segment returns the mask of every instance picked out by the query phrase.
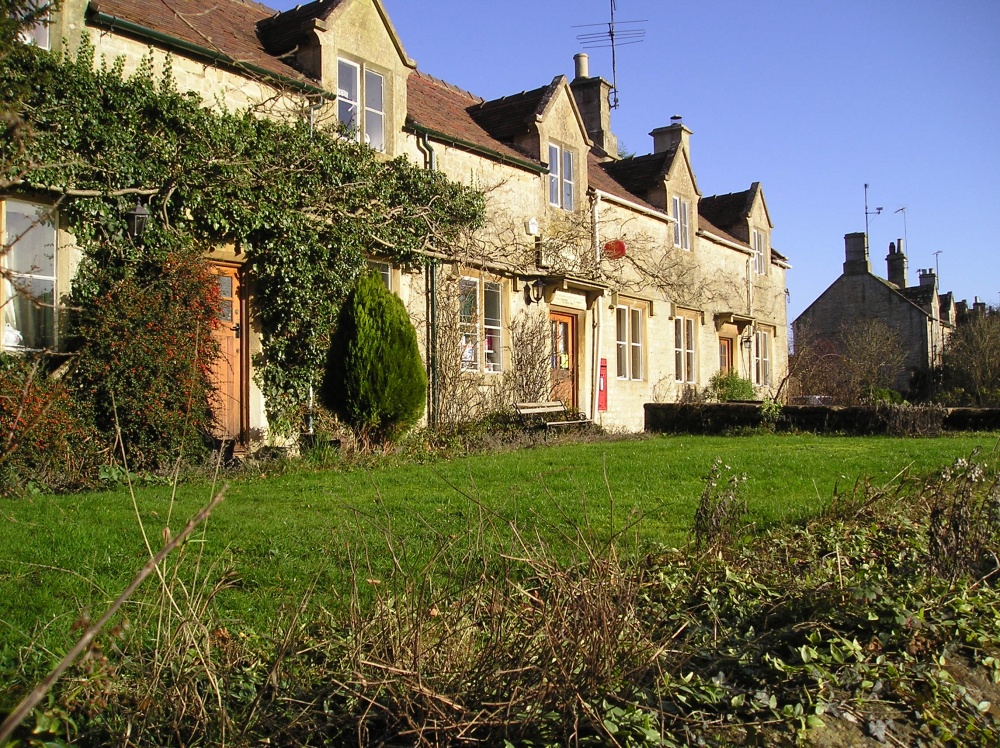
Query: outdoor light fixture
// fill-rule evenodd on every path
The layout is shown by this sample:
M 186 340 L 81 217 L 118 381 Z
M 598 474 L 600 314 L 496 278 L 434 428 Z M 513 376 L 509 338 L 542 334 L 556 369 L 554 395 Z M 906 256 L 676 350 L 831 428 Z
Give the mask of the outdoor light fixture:
M 149 212 L 145 206 L 141 204 L 141 199 L 137 198 L 136 205 L 125 214 L 128 234 L 133 238 L 138 238 L 144 231 L 147 225 L 149 218 Z
M 539 278 L 532 282 L 525 283 L 524 291 L 525 303 L 530 306 L 533 303 L 538 303 L 543 299 L 545 290 L 545 283 L 543 279 Z

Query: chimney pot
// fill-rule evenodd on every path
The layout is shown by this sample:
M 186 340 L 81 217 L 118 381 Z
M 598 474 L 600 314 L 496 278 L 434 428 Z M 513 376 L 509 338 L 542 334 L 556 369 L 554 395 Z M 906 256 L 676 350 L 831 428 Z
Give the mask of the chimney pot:
M 903 244 L 902 239 L 898 239 L 896 243 L 889 242 L 889 253 L 886 258 L 887 268 L 887 280 L 901 289 L 906 288 L 907 284 L 907 269 L 908 265 L 906 256 L 903 252 Z
M 575 69 L 575 79 L 584 79 L 589 78 L 589 55 L 586 53 L 579 53 L 574 55 Z
M 867 238 L 863 232 L 856 232 L 845 235 L 845 261 L 843 267 L 843 274 L 848 275 L 871 273 L 871 266 L 868 255 Z

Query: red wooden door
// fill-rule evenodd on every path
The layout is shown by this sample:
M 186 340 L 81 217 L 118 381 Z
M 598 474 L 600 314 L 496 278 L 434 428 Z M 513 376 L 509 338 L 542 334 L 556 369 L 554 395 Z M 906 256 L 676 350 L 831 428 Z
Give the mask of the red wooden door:
M 564 402 L 567 407 L 576 408 L 576 334 L 575 327 L 576 319 L 573 315 L 551 312 L 550 317 L 551 345 L 551 396 Z
M 216 438 L 229 441 L 239 441 L 244 433 L 243 394 L 243 341 L 245 334 L 243 322 L 243 310 L 239 267 L 215 264 L 212 269 L 217 278 L 220 299 L 219 325 L 213 334 L 220 346 L 220 355 L 212 367 L 212 377 L 214 388 L 211 399 L 214 422 L 213 434 Z

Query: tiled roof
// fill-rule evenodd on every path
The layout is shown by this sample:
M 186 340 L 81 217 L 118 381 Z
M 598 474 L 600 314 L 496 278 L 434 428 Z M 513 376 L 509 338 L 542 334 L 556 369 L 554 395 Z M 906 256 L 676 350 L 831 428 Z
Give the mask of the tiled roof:
M 517 137 L 528 133 L 537 115 L 541 114 L 551 94 L 552 85 L 550 85 L 489 101 L 484 101 L 470 109 L 470 114 L 477 123 L 494 137 L 502 142 L 510 142 Z
M 922 307 L 930 305 L 935 299 L 935 289 L 933 285 L 928 285 L 908 287 L 903 289 L 899 289 L 898 292 L 909 300 Z
M 531 157 L 496 138 L 471 115 L 484 102 L 481 98 L 419 71 L 409 74 L 407 86 L 408 122 L 455 138 L 504 156 L 539 163 L 537 159 Z
M 670 168 L 677 151 L 675 147 L 662 152 L 627 158 L 601 164 L 610 176 L 632 194 L 644 196 L 654 187 L 663 180 Z
M 315 20 L 325 20 L 330 14 L 344 0 L 318 0 L 304 5 L 300 5 L 262 20 L 257 25 L 260 40 L 271 54 L 284 54 L 295 48 L 302 36 L 303 31 L 308 30 Z
M 290 65 L 268 53 L 256 33 L 257 23 L 274 15 L 275 11 L 261 4 L 247 0 L 128 0 L 91 0 L 88 12 L 106 14 L 227 56 L 238 62 L 250 63 L 275 74 L 304 80 L 303 76 Z
M 717 225 L 728 229 L 746 219 L 752 207 L 755 192 L 753 188 L 741 192 L 701 197 L 699 204 L 699 215 Z
M 629 191 L 609 174 L 606 169 L 608 163 L 603 163 L 592 153 L 588 153 L 588 180 L 591 187 L 624 200 L 630 201 L 650 210 L 667 215 L 662 207 L 658 207 L 649 203 L 645 200 Z

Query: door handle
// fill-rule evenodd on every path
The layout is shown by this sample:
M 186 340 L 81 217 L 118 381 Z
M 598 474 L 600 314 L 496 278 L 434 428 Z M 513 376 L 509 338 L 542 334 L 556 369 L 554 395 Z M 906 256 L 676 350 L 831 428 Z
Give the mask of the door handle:
M 234 335 L 235 339 L 240 339 L 241 335 L 241 323 L 236 323 L 232 328 Z

